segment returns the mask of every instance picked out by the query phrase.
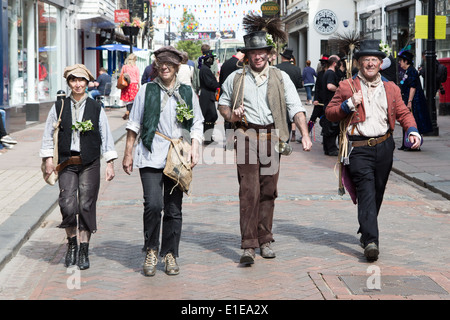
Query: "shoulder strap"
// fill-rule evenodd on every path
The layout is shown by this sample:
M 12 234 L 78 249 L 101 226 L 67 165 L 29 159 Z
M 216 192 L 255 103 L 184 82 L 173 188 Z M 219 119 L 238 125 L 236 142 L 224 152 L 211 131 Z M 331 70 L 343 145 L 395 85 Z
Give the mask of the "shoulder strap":
M 171 139 L 165 135 L 157 131 L 155 131 L 156 134 L 164 138 L 169 141 L 172 141 L 172 139 Z

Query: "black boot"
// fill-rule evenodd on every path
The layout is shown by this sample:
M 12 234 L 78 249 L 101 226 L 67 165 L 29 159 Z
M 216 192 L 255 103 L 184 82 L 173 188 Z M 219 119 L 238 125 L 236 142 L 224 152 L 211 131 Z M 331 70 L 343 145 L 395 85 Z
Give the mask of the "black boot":
M 77 237 L 75 236 L 71 238 L 68 238 L 68 246 L 65 258 L 65 267 L 70 267 L 68 266 L 76 265 L 77 257 L 78 254 Z
M 80 246 L 78 260 L 78 265 L 81 271 L 89 268 L 89 260 L 88 255 L 89 247 L 89 243 L 80 243 Z

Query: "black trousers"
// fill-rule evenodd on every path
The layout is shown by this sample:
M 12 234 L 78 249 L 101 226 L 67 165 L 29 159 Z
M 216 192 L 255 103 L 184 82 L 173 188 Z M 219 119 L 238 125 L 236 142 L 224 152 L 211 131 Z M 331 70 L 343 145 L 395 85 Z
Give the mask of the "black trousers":
M 178 257 L 182 225 L 182 204 L 183 192 L 177 187 L 173 188 L 175 184 L 170 178 L 163 174 L 163 169 L 145 168 L 140 168 L 140 174 L 144 196 L 144 212 L 143 216 L 144 234 L 144 250 L 151 249 L 159 249 L 160 242 L 161 216 L 164 209 L 164 215 L 163 219 L 160 255 L 163 256 L 170 252 L 176 257 Z
M 357 147 L 353 148 L 350 157 L 349 171 L 356 188 L 357 193 L 358 213 L 359 228 L 358 233 L 361 233 L 361 240 L 364 246 L 372 242 L 379 244 L 378 216 L 383 199 L 386 186 L 392 166 L 395 144 L 392 136 L 385 141 L 373 147 L 367 146 Z M 353 141 L 369 139 L 366 137 L 360 137 L 350 136 L 349 140 Z
M 96 214 L 96 207 L 100 183 L 100 158 L 87 165 L 70 165 L 63 169 L 59 174 L 59 186 L 60 190 L 59 199 L 59 205 L 63 220 L 59 227 L 62 228 L 76 227 L 78 226 L 79 230 L 95 233 L 97 229 Z M 77 220 L 77 213 L 78 215 L 78 223 Z

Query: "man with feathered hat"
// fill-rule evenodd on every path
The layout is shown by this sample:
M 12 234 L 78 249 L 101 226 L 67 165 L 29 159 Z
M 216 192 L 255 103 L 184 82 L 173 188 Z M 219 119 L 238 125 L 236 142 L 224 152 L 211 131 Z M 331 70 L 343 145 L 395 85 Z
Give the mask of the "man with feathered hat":
M 295 121 L 296 126 L 301 129 L 303 150 L 309 151 L 312 145 L 308 132 L 305 115 L 306 111 L 302 105 L 296 88 L 287 74 L 275 67 L 270 67 L 268 62 L 269 54 L 273 46 L 267 42 L 267 31 L 252 31 L 244 37 L 245 47 L 241 49 L 245 54 L 243 68 L 235 71 L 226 79 L 222 87 L 222 94 L 219 101 L 219 111 L 226 121 L 234 123 L 238 129 L 235 131 L 238 178 L 239 182 L 241 246 L 244 252 L 240 260 L 240 264 L 253 264 L 255 259 L 255 248 L 259 247 L 262 258 L 275 258 L 275 253 L 270 245 L 274 241 L 272 227 L 274 208 L 274 202 L 277 195 L 277 185 L 279 173 L 279 163 L 281 147 L 285 148 L 289 137 L 287 117 Z

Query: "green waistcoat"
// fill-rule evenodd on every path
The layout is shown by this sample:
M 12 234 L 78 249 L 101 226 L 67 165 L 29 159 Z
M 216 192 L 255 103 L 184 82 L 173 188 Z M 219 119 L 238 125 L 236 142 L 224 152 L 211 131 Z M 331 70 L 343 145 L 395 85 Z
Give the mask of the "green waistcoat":
M 151 147 L 155 132 L 159 122 L 161 111 L 161 88 L 155 83 L 151 82 L 146 85 L 143 120 L 141 138 L 145 147 L 151 152 Z M 179 90 L 180 95 L 191 111 L 193 107 L 192 102 L 192 87 L 181 83 Z M 182 123 L 183 128 L 189 132 L 193 123 L 193 119 L 191 119 Z

